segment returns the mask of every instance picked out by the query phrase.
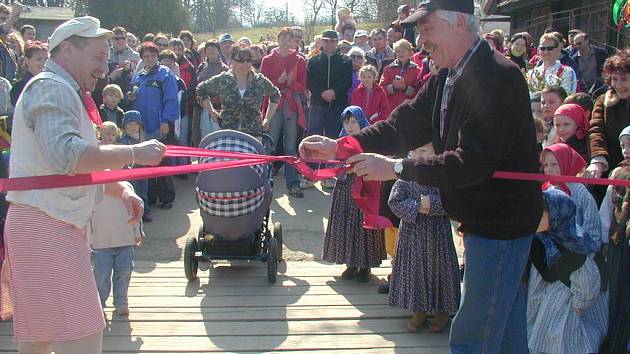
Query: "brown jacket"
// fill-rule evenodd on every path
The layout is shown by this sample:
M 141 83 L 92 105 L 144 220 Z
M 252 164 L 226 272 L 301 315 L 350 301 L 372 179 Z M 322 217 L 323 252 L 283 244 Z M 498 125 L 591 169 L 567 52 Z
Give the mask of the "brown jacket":
M 618 137 L 622 130 L 630 124 L 629 102 L 626 100 L 620 100 L 611 90 L 597 98 L 590 123 L 589 136 L 590 134 L 591 159 L 599 156 L 605 157 L 608 163 L 609 171 L 615 168 L 623 159 Z

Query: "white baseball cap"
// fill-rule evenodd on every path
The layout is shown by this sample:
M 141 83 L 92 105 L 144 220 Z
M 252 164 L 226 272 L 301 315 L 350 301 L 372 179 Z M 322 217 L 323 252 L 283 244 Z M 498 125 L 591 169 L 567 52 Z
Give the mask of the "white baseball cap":
M 93 38 L 105 36 L 109 38 L 113 37 L 113 32 L 106 29 L 100 28 L 100 20 L 90 16 L 86 16 L 82 17 L 78 17 L 67 21 L 58 26 L 49 38 L 49 46 L 48 44 L 49 51 L 51 51 L 65 40 L 73 36 L 77 36 L 89 38 Z

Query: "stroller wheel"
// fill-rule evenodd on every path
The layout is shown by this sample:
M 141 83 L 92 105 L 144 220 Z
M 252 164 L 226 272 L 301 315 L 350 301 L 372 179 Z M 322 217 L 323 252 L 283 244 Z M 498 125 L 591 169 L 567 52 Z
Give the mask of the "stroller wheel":
M 198 243 L 196 237 L 189 237 L 186 242 L 184 250 L 184 265 L 186 278 L 190 281 L 197 279 L 198 261 L 195 257 L 195 254 L 198 250 Z
M 273 235 L 276 240 L 277 240 L 278 246 L 278 260 L 279 262 L 283 261 L 283 243 L 282 226 L 280 222 L 275 222 L 273 225 Z
M 278 243 L 276 237 L 272 237 L 269 239 L 268 248 L 267 268 L 268 272 L 268 281 L 271 283 L 275 283 L 277 278 L 277 274 L 278 252 Z

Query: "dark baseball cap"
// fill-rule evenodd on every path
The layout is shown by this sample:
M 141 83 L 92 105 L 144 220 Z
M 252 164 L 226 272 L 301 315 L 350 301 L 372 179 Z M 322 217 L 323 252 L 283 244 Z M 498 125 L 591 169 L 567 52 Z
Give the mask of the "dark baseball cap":
M 336 31 L 332 30 L 325 30 L 322 34 L 322 39 L 338 40 L 338 35 Z
M 468 14 L 474 14 L 474 0 L 422 0 L 414 13 L 400 23 L 415 23 L 436 10 L 441 10 L 465 13 Z

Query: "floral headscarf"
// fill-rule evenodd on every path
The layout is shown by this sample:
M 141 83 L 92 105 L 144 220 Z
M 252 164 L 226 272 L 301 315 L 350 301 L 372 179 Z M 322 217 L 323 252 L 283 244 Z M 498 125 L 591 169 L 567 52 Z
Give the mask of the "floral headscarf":
M 349 106 L 344 109 L 341 115 L 340 119 L 342 120 L 342 125 L 345 118 L 349 115 L 353 116 L 357 121 L 362 129 L 370 125 L 370 124 L 361 108 L 357 106 Z M 340 133 L 339 137 L 347 136 L 348 134 L 343 127 Z
M 544 232 L 537 233 L 536 238 L 540 240 L 545 246 L 545 254 L 547 267 L 551 267 L 561 254 L 558 246 L 578 254 L 587 255 L 597 251 L 597 245 L 589 241 L 587 238 L 578 236 L 576 221 L 576 206 L 573 200 L 565 193 L 557 189 L 550 188 L 542 193 L 546 204 L 549 215 L 549 229 Z

